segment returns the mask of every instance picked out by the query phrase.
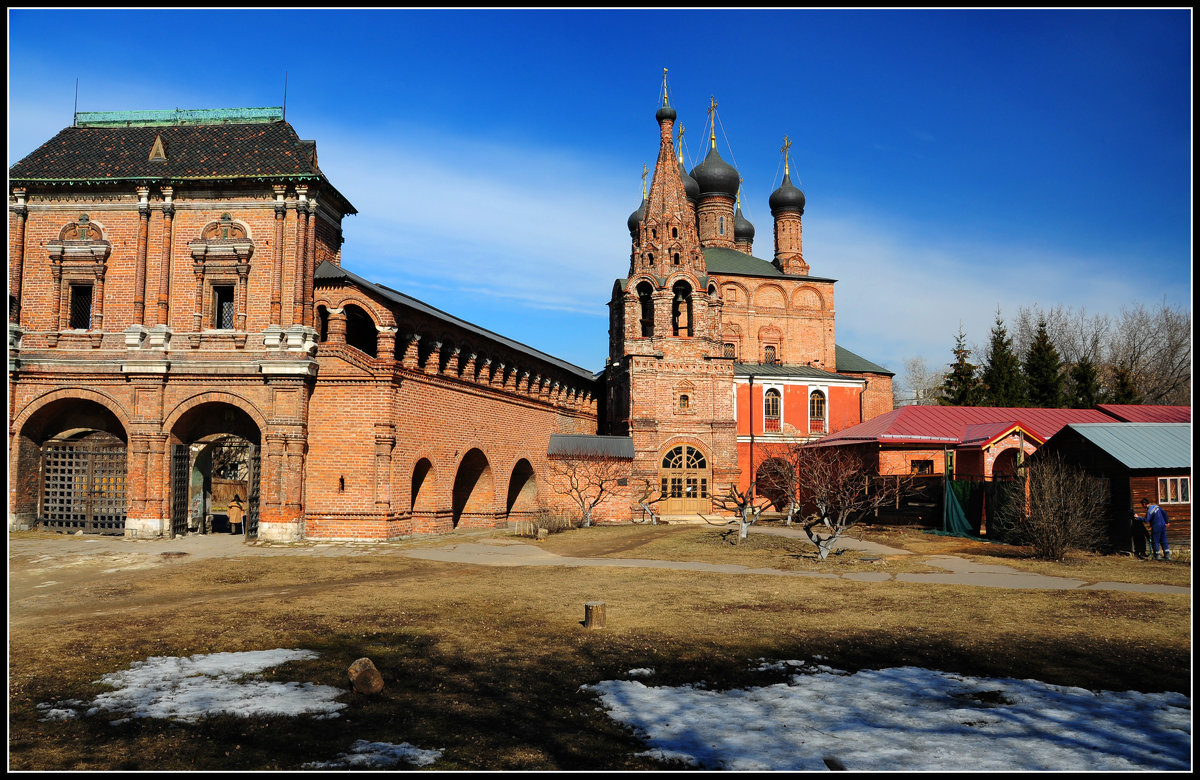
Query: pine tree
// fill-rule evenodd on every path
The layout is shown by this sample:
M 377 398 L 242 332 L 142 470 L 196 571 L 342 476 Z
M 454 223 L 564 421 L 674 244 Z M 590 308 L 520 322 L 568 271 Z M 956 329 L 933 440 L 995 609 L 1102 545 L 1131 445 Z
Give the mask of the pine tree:
M 978 375 L 978 367 L 969 360 L 971 353 L 965 343 L 965 334 L 960 327 L 953 353 L 956 361 L 950 365 L 950 369 L 943 382 L 938 400 L 939 404 L 951 406 L 974 406 L 979 404 L 981 388 Z
M 1115 404 L 1141 404 L 1143 399 L 1134 382 L 1132 369 L 1126 365 L 1116 365 L 1113 370 L 1113 388 L 1108 394 L 1108 402 Z
M 1088 357 L 1084 355 L 1070 370 L 1071 388 L 1068 403 L 1071 408 L 1092 408 L 1101 403 L 1102 395 L 1102 388 L 1100 384 L 1097 368 Z
M 1045 318 L 1039 318 L 1036 335 L 1027 352 L 1023 368 L 1028 402 L 1030 406 L 1045 408 L 1057 408 L 1062 405 L 1063 385 L 1062 362 L 1058 352 L 1048 335 Z
M 983 385 L 983 405 L 997 407 L 1019 407 L 1025 403 L 1024 378 L 1021 371 L 1020 361 L 1014 352 L 1012 339 L 1007 333 L 999 312 L 997 312 L 996 322 L 991 332 L 991 337 L 981 377 Z

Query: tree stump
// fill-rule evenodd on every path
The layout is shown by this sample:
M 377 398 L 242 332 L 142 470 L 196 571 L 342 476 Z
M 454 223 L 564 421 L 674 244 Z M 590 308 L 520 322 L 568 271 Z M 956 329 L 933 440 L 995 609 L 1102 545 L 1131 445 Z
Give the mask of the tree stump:
M 367 694 L 375 694 L 381 691 L 384 686 L 383 680 L 381 675 L 371 660 L 365 657 L 357 660 L 348 669 L 350 679 L 355 690 L 360 693 Z
M 604 628 L 606 620 L 606 606 L 605 602 L 598 602 L 585 602 L 585 614 L 584 627 L 590 629 Z

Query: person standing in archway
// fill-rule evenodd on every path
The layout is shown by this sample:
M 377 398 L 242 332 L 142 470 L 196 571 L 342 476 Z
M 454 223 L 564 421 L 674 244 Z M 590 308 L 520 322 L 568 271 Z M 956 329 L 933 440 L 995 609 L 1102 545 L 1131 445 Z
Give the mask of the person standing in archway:
M 239 495 L 235 494 L 227 511 L 230 528 L 231 533 L 237 534 L 242 532 L 242 525 L 245 513 L 242 501 Z

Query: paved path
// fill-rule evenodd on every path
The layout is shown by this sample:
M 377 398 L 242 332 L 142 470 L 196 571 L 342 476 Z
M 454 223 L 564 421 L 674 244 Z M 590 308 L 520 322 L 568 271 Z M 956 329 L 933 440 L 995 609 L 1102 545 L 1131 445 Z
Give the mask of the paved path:
M 305 542 L 294 544 L 244 544 L 240 538 L 227 535 L 191 535 L 171 540 L 135 540 L 118 537 L 71 537 L 53 534 L 10 535 L 8 553 L 40 556 L 44 560 L 66 556 L 92 557 L 116 569 L 145 567 L 182 553 L 194 560 L 201 558 L 288 555 L 344 556 L 349 555 L 397 554 L 418 559 L 496 566 L 538 566 L 651 568 L 876 582 L 886 581 L 1007 588 L 1074 590 L 1113 590 L 1171 594 L 1190 594 L 1190 586 L 1097 582 L 1020 571 L 1006 566 L 977 563 L 961 557 L 945 555 L 924 557 L 924 563 L 946 570 L 942 573 L 894 573 L 876 571 L 842 574 L 827 572 L 787 571 L 730 564 L 627 558 L 580 558 L 557 555 L 535 545 L 511 538 L 494 538 L 485 533 L 459 533 L 396 543 L 378 542 Z M 843 536 L 838 546 L 882 556 L 911 555 L 909 551 Z M 761 528 L 753 532 L 800 537 L 803 531 L 784 528 Z

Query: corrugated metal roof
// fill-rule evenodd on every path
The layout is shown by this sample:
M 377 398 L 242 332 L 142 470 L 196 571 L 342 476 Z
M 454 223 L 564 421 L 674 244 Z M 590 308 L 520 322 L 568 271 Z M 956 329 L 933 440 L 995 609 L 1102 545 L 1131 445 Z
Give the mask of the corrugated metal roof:
M 1153 423 L 1119 422 L 1117 423 L 1073 424 L 1068 427 L 1130 469 L 1168 469 L 1191 468 L 1191 423 Z
M 1026 426 L 1022 425 L 1019 421 L 1005 421 L 992 423 L 974 424 L 966 426 L 960 446 L 975 447 L 984 447 L 1005 436 L 1016 428 L 1023 429 L 1035 441 L 1039 444 L 1044 443 L 1042 439 L 1031 431 L 1026 430 Z
M 546 362 L 591 381 L 597 376 L 592 372 L 500 335 L 444 312 L 416 299 L 387 287 L 369 281 L 328 261 L 323 261 L 317 268 L 314 275 L 317 281 L 335 282 L 341 280 L 348 280 L 368 291 L 372 291 L 381 297 L 455 326 Z
M 837 280 L 825 278 L 784 274 L 770 262 L 735 250 L 721 247 L 711 247 L 703 249 L 707 269 L 710 274 L 801 279 L 822 282 L 833 282 Z
M 894 376 L 894 373 L 862 357 L 839 345 L 835 344 L 835 357 L 838 372 L 873 373 Z
M 634 455 L 634 446 L 631 437 L 569 434 L 551 434 L 547 455 L 553 457 L 581 457 L 610 457 L 633 460 Z
M 1111 417 L 1096 409 L 1054 409 L 1032 408 L 930 406 L 906 406 L 821 439 L 821 444 L 837 444 L 872 441 L 883 444 L 926 443 L 932 442 L 957 444 L 963 440 L 967 426 L 997 423 L 1018 423 L 1045 442 L 1067 424 L 1113 422 Z
M 813 379 L 846 381 L 848 379 L 837 374 L 809 366 L 788 364 L 759 364 L 733 363 L 734 375 L 738 377 L 754 376 L 793 377 Z
M 1191 423 L 1191 406 L 1128 405 L 1101 404 L 1096 407 L 1116 419 L 1126 422 Z

